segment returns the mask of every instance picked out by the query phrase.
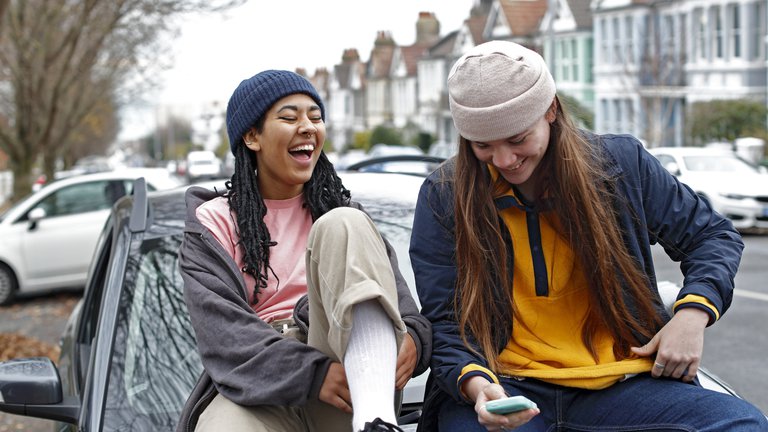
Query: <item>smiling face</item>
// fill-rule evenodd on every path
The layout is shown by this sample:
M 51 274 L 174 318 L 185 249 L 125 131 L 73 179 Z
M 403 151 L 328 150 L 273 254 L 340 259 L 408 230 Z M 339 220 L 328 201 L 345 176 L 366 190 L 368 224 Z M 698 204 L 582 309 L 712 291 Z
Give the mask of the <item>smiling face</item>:
M 486 142 L 471 141 L 470 144 L 475 157 L 482 162 L 493 165 L 507 182 L 516 186 L 527 199 L 537 199 L 533 196 L 535 189 L 535 183 L 537 176 L 536 170 L 543 158 L 549 145 L 550 133 L 550 125 L 555 119 L 554 103 L 552 108 L 532 126 L 521 133 L 508 138 Z
M 292 94 L 277 101 L 265 114 L 263 127 L 261 133 L 253 129 L 243 137 L 247 147 L 256 153 L 258 187 L 264 199 L 287 199 L 297 196 L 302 192 L 304 184 L 310 179 L 320 154 L 325 138 L 325 128 L 320 107 L 310 96 L 303 94 Z

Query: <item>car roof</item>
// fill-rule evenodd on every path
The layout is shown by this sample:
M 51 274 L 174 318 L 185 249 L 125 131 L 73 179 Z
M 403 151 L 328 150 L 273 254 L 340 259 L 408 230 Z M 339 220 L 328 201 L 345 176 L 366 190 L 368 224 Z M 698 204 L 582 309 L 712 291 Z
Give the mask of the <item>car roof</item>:
M 648 150 L 653 154 L 662 153 L 681 156 L 694 155 L 735 155 L 734 151 L 717 148 L 695 147 L 657 147 Z
M 90 181 L 126 179 L 130 180 L 144 177 L 154 186 L 161 189 L 168 189 L 176 187 L 182 184 L 178 181 L 174 181 L 172 177 L 165 168 L 119 168 L 114 170 L 88 174 L 77 175 L 57 180 L 43 186 L 39 192 L 42 192 L 51 189 Z
M 166 169 L 162 168 L 121 168 L 112 171 L 78 175 L 56 180 L 41 187 L 38 191 L 32 192 L 3 213 L 0 220 L 14 220 L 19 216 L 29 210 L 31 205 L 53 192 L 68 186 L 95 181 L 110 180 L 134 180 L 143 176 L 156 190 L 164 190 L 179 187 L 182 183 L 170 175 Z
M 357 201 L 357 196 L 368 199 L 375 198 L 394 198 L 400 201 L 406 200 L 410 204 L 415 205 L 417 195 L 407 196 L 403 191 L 410 191 L 417 192 L 424 178 L 407 174 L 395 173 L 367 172 L 339 172 L 338 174 L 351 193 L 352 200 Z M 189 187 L 198 186 L 213 190 L 226 191 L 225 181 L 220 180 L 201 182 L 166 190 L 155 191 L 147 193 L 147 198 L 150 204 L 150 220 L 146 231 L 150 236 L 165 235 L 171 232 L 181 231 L 186 217 L 186 206 L 184 195 Z M 133 201 L 133 196 L 126 196 L 117 202 L 119 207 L 130 206 Z M 131 214 L 123 212 L 126 218 Z M 357 192 L 363 190 L 364 194 Z

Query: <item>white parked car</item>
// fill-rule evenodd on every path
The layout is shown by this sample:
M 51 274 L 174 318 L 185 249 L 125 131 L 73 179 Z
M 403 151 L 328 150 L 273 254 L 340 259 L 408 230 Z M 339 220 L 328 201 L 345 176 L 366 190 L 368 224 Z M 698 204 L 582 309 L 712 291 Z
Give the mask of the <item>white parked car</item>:
M 186 161 L 186 175 L 190 183 L 206 179 L 216 179 L 222 177 L 222 161 L 211 151 L 190 151 L 187 156 Z
M 714 210 L 731 220 L 735 227 L 740 230 L 755 228 L 768 228 L 768 174 L 761 173 L 760 169 L 739 158 L 734 152 L 719 149 L 690 147 L 659 147 L 648 150 L 669 171 L 710 203 Z
M 135 169 L 131 168 L 110 172 L 75 176 L 50 183 L 16 204 L 0 216 L 0 304 L 10 303 L 16 295 L 50 290 L 82 287 L 85 283 L 88 269 L 98 237 L 108 216 L 113 203 L 119 198 L 132 192 L 132 185 L 135 178 L 146 177 L 149 190 L 161 190 L 168 189 L 181 185 L 163 169 Z

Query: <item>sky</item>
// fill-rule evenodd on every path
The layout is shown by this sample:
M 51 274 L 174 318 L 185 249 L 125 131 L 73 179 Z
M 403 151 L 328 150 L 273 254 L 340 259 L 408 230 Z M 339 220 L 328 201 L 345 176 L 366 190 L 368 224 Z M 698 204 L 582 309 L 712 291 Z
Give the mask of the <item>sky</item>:
M 179 115 L 198 117 L 216 102 L 224 105 L 239 82 L 263 70 L 304 68 L 311 75 L 317 67 L 331 68 L 340 62 L 345 48 L 356 48 L 362 60 L 367 61 L 378 31 L 389 31 L 398 45 L 409 45 L 415 42 L 416 22 L 420 11 L 433 12 L 440 22 L 440 36 L 459 28 L 468 15 L 475 0 L 250 0 L 243 5 L 223 13 L 190 15 L 179 21 L 180 34 L 170 45 L 169 59 L 173 66 L 160 76 L 160 88 L 143 96 L 142 102 L 124 110 L 120 138 L 124 140 L 141 137 L 153 129 L 157 118 L 170 110 Z

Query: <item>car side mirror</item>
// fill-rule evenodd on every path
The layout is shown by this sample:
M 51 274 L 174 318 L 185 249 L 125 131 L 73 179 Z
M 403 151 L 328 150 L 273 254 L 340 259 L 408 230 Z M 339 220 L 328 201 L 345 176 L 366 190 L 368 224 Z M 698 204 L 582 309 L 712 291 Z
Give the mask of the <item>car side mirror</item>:
M 47 214 L 44 208 L 40 207 L 36 207 L 29 212 L 27 217 L 29 222 L 28 230 L 32 230 L 36 229 L 38 221 L 46 217 Z
M 56 367 L 48 357 L 35 357 L 9 360 L 0 363 L 0 411 L 8 413 L 75 423 L 79 409 L 79 403 L 72 404 L 63 402 L 61 381 Z
M 664 165 L 665 169 L 673 175 L 675 176 L 679 176 L 680 172 L 678 164 L 675 162 L 669 162 Z
M 46 217 L 47 213 L 45 209 L 41 207 L 36 207 L 30 211 L 28 215 L 28 219 L 32 222 L 36 222 Z
M 58 374 L 50 359 L 43 357 L 10 360 L 0 363 L 0 402 L 8 404 L 49 404 L 61 402 L 62 393 Z

